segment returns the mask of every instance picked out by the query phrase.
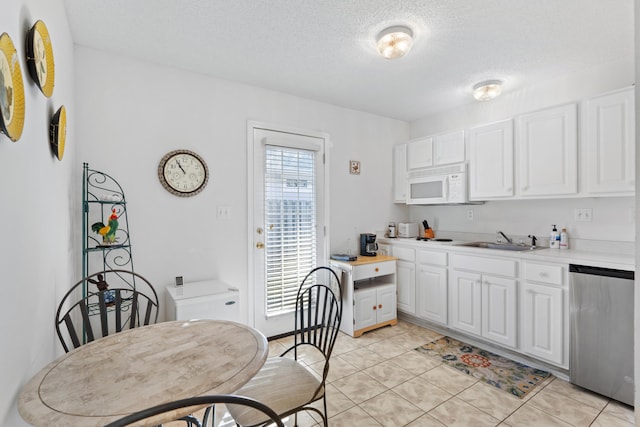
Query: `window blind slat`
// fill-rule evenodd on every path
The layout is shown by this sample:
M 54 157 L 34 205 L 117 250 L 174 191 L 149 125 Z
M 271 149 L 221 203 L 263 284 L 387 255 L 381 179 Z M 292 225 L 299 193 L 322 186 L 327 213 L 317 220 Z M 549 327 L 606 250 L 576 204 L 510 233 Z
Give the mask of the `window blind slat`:
M 316 226 L 315 151 L 288 147 L 266 145 L 265 150 L 264 208 L 265 240 L 266 314 L 271 315 L 294 310 L 298 288 L 307 273 L 315 267 L 316 259 Z

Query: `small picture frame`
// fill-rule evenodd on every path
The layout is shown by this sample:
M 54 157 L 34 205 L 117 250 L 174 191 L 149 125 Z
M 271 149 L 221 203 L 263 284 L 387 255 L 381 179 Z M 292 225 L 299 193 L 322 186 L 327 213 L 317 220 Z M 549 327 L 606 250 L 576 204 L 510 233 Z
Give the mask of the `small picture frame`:
M 349 163 L 349 168 L 350 174 L 360 175 L 360 161 L 352 160 L 350 160 Z

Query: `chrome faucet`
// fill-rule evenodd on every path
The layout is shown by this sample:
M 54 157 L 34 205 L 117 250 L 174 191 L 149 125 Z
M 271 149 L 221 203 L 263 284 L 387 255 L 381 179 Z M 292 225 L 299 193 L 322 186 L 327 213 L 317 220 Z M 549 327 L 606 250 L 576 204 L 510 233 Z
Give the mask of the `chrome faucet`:
M 509 243 L 513 243 L 513 240 L 508 237 L 501 231 L 497 231 L 497 234 L 503 237 Z M 498 241 L 500 241 L 500 237 L 498 237 Z

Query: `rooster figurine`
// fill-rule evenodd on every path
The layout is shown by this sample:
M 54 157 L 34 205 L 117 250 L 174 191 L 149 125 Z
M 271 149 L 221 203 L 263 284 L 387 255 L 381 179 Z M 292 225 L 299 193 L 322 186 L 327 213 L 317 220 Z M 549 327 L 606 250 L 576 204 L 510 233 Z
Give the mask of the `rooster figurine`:
M 115 243 L 116 239 L 116 231 L 118 227 L 118 217 L 116 213 L 116 209 L 114 207 L 110 216 L 107 225 L 101 222 L 97 222 L 91 225 L 91 230 L 103 236 L 103 244 L 108 245 Z

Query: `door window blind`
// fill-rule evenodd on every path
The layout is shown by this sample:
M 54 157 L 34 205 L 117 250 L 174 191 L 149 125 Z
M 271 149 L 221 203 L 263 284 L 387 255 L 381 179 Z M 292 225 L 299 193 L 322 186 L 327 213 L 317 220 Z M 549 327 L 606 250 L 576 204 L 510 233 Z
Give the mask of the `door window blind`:
M 265 149 L 264 198 L 265 243 L 266 315 L 274 315 L 295 310 L 295 301 L 299 287 L 306 274 L 316 266 L 316 220 L 315 151 L 286 147 L 266 145 Z

